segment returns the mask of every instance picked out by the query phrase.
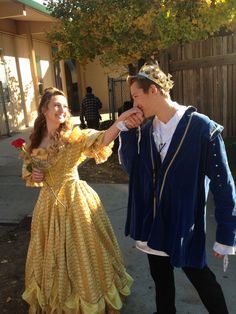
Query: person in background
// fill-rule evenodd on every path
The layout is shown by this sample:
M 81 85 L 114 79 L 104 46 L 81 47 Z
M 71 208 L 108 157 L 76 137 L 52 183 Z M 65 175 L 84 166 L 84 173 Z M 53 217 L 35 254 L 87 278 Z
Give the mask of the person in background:
M 140 109 L 143 113 L 143 117 L 149 119 L 147 123 L 140 126 L 141 122 L 136 116 L 129 117 L 118 125 L 121 131 L 120 140 L 120 161 L 130 176 L 129 186 L 128 209 L 125 231 L 126 235 L 130 235 L 136 242 L 136 247 L 147 254 L 151 275 L 154 281 L 156 290 L 156 314 L 176 314 L 175 298 L 174 267 L 181 267 L 197 291 L 208 312 L 212 314 L 224 314 L 228 313 L 224 296 L 221 287 L 207 264 L 205 243 L 206 239 L 206 207 L 207 197 L 209 186 L 213 196 L 215 205 L 214 209 L 217 226 L 216 233 L 216 241 L 213 247 L 213 253 L 216 258 L 220 258 L 227 262 L 227 254 L 235 254 L 236 238 L 236 201 L 235 184 L 229 168 L 224 144 L 221 134 L 223 127 L 205 115 L 198 113 L 194 107 L 187 107 L 179 104 L 171 99 L 169 92 L 173 85 L 170 74 L 166 75 L 160 68 L 158 64 L 145 64 L 136 76 L 130 76 L 128 80 L 135 107 Z
M 27 256 L 25 286 L 23 298 L 30 306 L 29 313 L 33 314 L 40 313 L 48 314 L 53 313 L 113 314 L 118 313 L 122 307 L 123 298 L 129 295 L 132 279 L 126 272 L 120 250 L 112 228 L 101 201 L 95 191 L 84 181 L 79 179 L 77 167 L 86 157 L 95 158 L 97 163 L 105 162 L 112 152 L 110 144 L 120 132 L 116 125 L 120 120 L 124 120 L 131 115 L 140 113 L 140 109 L 134 108 L 124 113 L 105 131 L 96 131 L 92 129 L 81 130 L 77 127 L 72 128 L 67 100 L 63 92 L 55 88 L 49 88 L 44 91 L 38 109 L 38 113 L 30 139 L 24 154 L 23 175 L 26 185 L 31 187 L 40 186 L 41 190 L 33 213 L 30 242 Z
M 101 116 L 99 112 L 99 111 L 102 107 L 102 104 L 99 98 L 95 96 L 92 92 L 92 89 L 89 85 L 86 89 L 87 94 L 86 95 L 82 101 L 81 106 L 81 111 L 80 115 L 81 125 L 85 125 L 85 120 L 88 128 L 99 130 L 99 125 L 100 125 L 99 121 L 101 120 Z

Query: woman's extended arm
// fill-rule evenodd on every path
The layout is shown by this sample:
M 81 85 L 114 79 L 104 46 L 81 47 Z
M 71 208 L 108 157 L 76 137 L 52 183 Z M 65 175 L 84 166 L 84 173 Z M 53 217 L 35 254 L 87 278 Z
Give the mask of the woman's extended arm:
M 131 118 L 137 122 L 139 124 L 141 124 L 142 123 L 144 119 L 143 114 L 141 110 L 135 107 L 136 108 L 132 108 L 122 113 L 118 118 L 112 125 L 110 128 L 105 131 L 104 138 L 102 143 L 105 147 L 107 145 L 114 140 L 118 135 L 120 131 L 116 126 L 119 121 L 124 121 L 127 119 Z

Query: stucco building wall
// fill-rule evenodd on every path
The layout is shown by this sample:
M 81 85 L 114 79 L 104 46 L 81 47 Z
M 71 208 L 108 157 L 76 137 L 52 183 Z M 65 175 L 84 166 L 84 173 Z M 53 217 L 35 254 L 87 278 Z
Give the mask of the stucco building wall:
M 30 62 L 30 53 L 27 40 L 24 36 L 20 36 L 1 33 L 0 34 L 1 62 L 5 70 L 7 83 L 8 97 L 5 92 L 5 104 L 7 112 L 9 126 L 11 131 L 16 131 L 32 124 L 36 116 L 37 106 L 39 99 L 36 99 L 33 83 L 32 70 Z M 50 43 L 39 41 L 34 39 L 33 44 L 36 60 L 36 65 L 39 84 L 41 84 L 41 90 L 50 86 L 55 86 L 54 72 L 51 54 L 51 47 Z M 6 133 L 6 126 L 4 114 L 1 114 L 1 124 L 0 133 Z

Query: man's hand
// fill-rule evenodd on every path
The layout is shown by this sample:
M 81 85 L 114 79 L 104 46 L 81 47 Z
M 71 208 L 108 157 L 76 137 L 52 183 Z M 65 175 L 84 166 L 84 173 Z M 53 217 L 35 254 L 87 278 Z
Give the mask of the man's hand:
M 43 181 L 44 179 L 44 175 L 43 171 L 39 170 L 40 169 L 33 168 L 32 173 L 32 181 L 33 181 L 37 183 L 39 183 Z
M 224 258 L 224 255 L 220 254 L 213 250 L 213 254 L 215 258 L 216 256 L 216 258 L 220 259 Z

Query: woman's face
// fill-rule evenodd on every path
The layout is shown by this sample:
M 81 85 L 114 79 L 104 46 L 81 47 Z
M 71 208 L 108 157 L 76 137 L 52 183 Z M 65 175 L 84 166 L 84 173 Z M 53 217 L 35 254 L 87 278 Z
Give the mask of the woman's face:
M 68 109 L 68 105 L 66 97 L 65 97 L 61 95 L 55 95 L 57 96 L 53 96 L 48 104 L 48 107 L 45 113 L 47 124 L 49 123 L 54 126 L 57 127 L 62 123 L 66 122 L 65 121 L 69 110 Z

